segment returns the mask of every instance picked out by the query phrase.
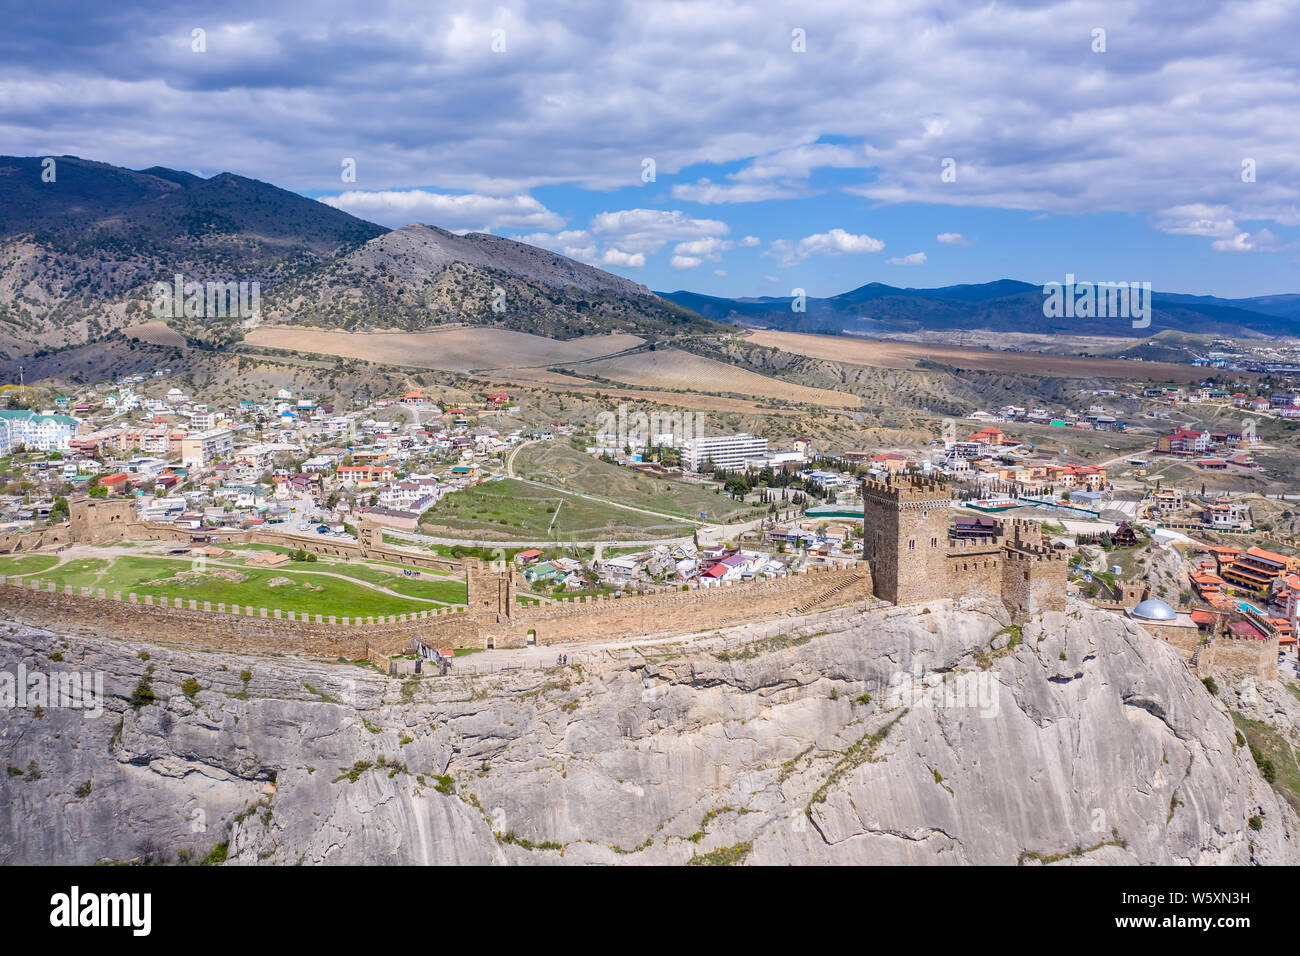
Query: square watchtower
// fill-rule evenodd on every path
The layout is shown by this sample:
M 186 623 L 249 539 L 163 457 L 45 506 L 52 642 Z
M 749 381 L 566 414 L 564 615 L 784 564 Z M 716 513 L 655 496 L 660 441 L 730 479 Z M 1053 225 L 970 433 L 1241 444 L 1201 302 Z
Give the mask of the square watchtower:
M 864 504 L 863 555 L 871 569 L 876 597 L 897 604 L 918 603 L 948 594 L 948 531 L 952 497 L 950 487 L 945 483 L 921 476 L 903 475 L 862 481 L 862 491 Z

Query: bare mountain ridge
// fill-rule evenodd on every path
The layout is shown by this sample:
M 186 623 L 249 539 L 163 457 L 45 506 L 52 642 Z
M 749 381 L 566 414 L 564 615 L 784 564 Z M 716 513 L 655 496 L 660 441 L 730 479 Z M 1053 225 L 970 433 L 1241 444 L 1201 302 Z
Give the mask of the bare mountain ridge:
M 154 168 L 139 172 L 66 156 L 53 158 L 52 168 L 36 157 L 0 157 L 0 354 L 10 355 L 97 339 L 105 332 L 151 318 L 151 292 L 154 282 L 171 282 L 178 272 L 188 281 L 255 281 L 265 288 L 352 249 L 386 230 L 320 203 L 263 182 L 225 173 L 206 179 L 179 171 Z M 215 341 L 230 338 L 233 323 L 179 322 L 184 334 Z M 54 181 L 45 181 L 42 172 L 51 168 Z
M 0 157 L 0 359 L 96 340 L 109 331 L 152 320 L 152 286 L 181 274 L 186 282 L 258 282 L 263 318 L 333 328 L 387 328 L 412 330 L 449 324 L 494 325 L 564 338 L 613 330 L 668 333 L 713 325 L 631 281 L 533 246 L 488 234 L 458 235 L 419 223 L 391 231 L 322 203 L 259 181 L 224 172 L 208 179 L 159 166 L 137 171 L 69 156 L 53 157 L 53 179 L 42 175 L 50 166 L 42 157 Z M 168 323 L 192 341 L 221 346 L 240 337 L 244 317 L 171 318 Z
M 418 330 L 440 325 L 465 323 L 502 327 L 560 338 L 617 331 L 654 334 L 713 327 L 690 311 L 652 294 L 646 287 L 541 248 L 489 234 L 475 233 L 461 236 L 417 222 L 388 233 L 275 289 L 267 301 L 271 321 L 354 330 L 385 329 Z

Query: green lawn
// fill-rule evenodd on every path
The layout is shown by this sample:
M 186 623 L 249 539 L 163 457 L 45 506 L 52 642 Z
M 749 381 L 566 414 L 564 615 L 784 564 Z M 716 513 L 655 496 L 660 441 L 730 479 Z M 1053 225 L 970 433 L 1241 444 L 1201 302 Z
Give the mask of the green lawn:
M 452 533 L 493 538 L 532 540 L 596 540 L 607 536 L 653 538 L 687 536 L 694 527 L 683 522 L 624 509 L 511 479 L 505 479 L 446 495 L 421 518 L 422 530 L 435 534 L 441 529 Z M 558 505 L 561 511 L 551 526 Z
M 0 557 L 0 574 L 7 575 L 18 575 L 38 573 L 54 566 L 58 560 L 57 556 L 50 555 L 31 554 L 27 555 L 8 557 Z
M 268 551 L 291 556 L 296 549 L 284 546 L 269 544 L 245 543 L 231 543 L 220 545 L 220 547 L 234 551 Z
M 520 450 L 514 466 L 516 473 L 522 477 L 609 499 L 636 507 L 685 518 L 697 519 L 700 512 L 706 512 L 708 522 L 731 523 L 762 515 L 763 510 L 714 492 L 708 487 L 641 475 L 631 470 L 605 462 L 567 444 L 552 442 L 530 445 Z
M 456 578 L 444 576 L 425 576 L 426 572 L 421 571 L 421 577 L 415 578 L 404 576 L 399 572 L 390 572 L 374 565 L 339 562 L 335 564 L 317 565 L 315 569 L 341 574 L 384 587 L 410 597 L 425 598 L 446 603 L 466 603 L 466 587 L 464 582 Z
M 52 581 L 59 585 L 87 586 L 140 595 L 222 603 L 308 613 L 355 617 L 409 613 L 431 609 L 428 603 L 405 600 L 368 589 L 360 584 L 321 575 L 304 574 L 282 569 L 239 569 L 245 580 L 229 581 L 219 576 L 220 566 L 210 562 L 205 573 L 198 579 L 167 580 L 176 574 L 191 571 L 191 562 L 138 556 L 124 556 L 111 561 L 75 561 L 39 576 L 40 581 Z M 277 577 L 288 578 L 295 583 L 271 588 L 268 581 Z

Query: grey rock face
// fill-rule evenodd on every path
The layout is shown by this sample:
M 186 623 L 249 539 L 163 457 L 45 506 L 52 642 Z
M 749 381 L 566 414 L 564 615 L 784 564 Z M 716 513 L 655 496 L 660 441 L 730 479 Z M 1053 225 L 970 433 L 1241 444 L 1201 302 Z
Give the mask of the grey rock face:
M 400 681 L 351 664 L 202 654 L 0 624 L 0 671 L 103 671 L 107 709 L 95 720 L 69 708 L 9 709 L 0 716 L 0 806 L 0 863 L 202 858 L 223 842 L 233 863 L 845 863 L 1287 863 L 1295 861 L 1295 816 L 1261 778 L 1222 705 L 1188 672 L 1177 653 L 1120 618 L 1079 605 L 1013 630 L 995 605 L 941 603 L 869 613 L 852 609 L 737 628 L 705 639 L 611 649 L 576 666 Z M 131 699 L 148 670 L 155 703 Z

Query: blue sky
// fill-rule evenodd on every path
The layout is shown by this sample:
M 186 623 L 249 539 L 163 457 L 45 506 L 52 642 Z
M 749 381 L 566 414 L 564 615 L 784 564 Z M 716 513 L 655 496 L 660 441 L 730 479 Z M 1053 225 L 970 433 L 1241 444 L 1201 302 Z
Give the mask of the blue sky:
M 53 1 L 11 9 L 0 43 L 0 139 L 4 152 L 25 155 L 73 154 L 135 168 L 164 165 L 208 175 L 225 170 L 275 183 L 392 227 L 416 220 L 458 231 L 487 230 L 553 248 L 661 290 L 689 289 L 717 295 L 830 295 L 873 281 L 927 287 L 1004 278 L 1150 281 L 1157 290 L 1242 296 L 1300 290 L 1300 5 L 1282 0 L 1151 2 L 824 2 L 817 5 L 690 0 L 660 5 L 575 1 L 466 3 L 234 0 L 221 4 L 165 0 L 145 7 Z M 342 178 L 345 159 L 355 161 L 355 181 Z M 646 159 L 654 160 L 654 181 L 642 181 Z

